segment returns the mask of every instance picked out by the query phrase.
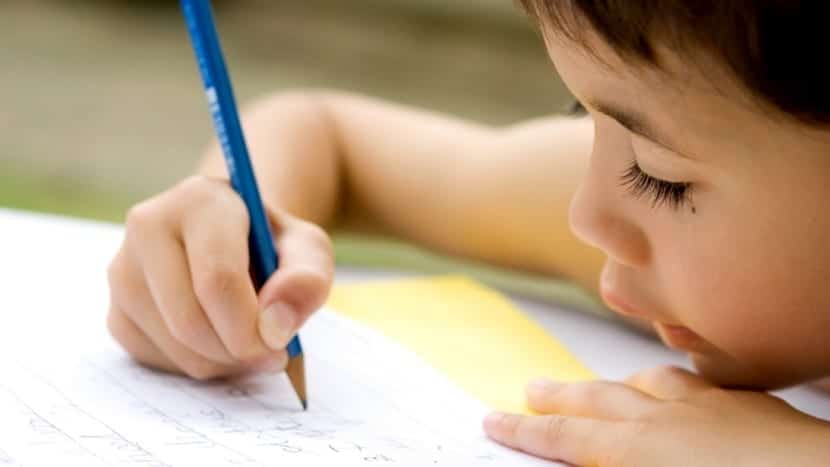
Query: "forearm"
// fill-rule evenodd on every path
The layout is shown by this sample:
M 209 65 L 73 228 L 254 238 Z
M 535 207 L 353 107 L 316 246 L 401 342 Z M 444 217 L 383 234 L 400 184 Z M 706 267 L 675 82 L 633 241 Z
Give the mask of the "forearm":
M 452 225 L 462 200 L 470 189 L 459 182 L 475 146 L 494 130 L 471 123 L 344 93 L 317 91 L 284 93 L 259 101 L 244 112 L 243 123 L 250 152 L 264 202 L 286 209 L 293 214 L 326 227 L 341 225 L 382 232 L 435 247 L 441 232 L 437 231 L 438 219 L 449 217 Z M 200 173 L 216 177 L 228 177 L 218 146 L 214 141 L 202 162 Z
M 587 169 L 593 138 L 593 123 L 585 118 L 556 117 L 525 122 L 501 130 L 498 140 L 491 151 L 477 167 L 478 174 L 473 177 L 480 182 L 470 188 L 479 202 L 476 206 L 478 210 L 470 227 L 479 232 L 489 232 L 478 249 L 486 252 L 491 261 L 519 268 L 571 279 L 590 290 L 596 290 L 598 275 L 605 255 L 577 239 L 569 226 L 570 201 L 582 180 Z
M 447 253 L 518 269 L 569 278 L 594 291 L 603 255 L 576 239 L 569 228 L 568 217 L 570 200 L 586 169 L 593 140 L 593 124 L 589 119 L 543 118 L 506 127 L 494 128 L 463 120 L 387 104 L 366 101 L 346 95 L 334 95 L 329 102 L 329 110 L 340 135 L 346 190 L 343 218 Z
M 591 121 L 568 119 L 542 119 L 505 128 L 493 128 L 463 120 L 347 94 L 318 92 L 283 94 L 261 102 L 246 113 L 244 125 L 265 202 L 328 228 L 343 225 L 384 233 L 448 253 L 520 269 L 567 277 L 593 288 L 601 256 L 575 239 L 568 228 L 568 204 L 587 164 L 592 138 Z M 222 176 L 226 173 L 217 148 L 211 148 L 202 169 L 207 175 Z
M 243 124 L 252 164 L 255 170 L 264 204 L 283 209 L 296 216 L 325 227 L 335 222 L 341 202 L 340 195 L 342 186 L 340 154 L 332 125 L 318 98 L 312 93 L 295 92 L 276 95 L 257 102 L 244 112 Z M 227 172 L 218 143 L 214 142 L 207 151 L 200 165 L 199 174 L 227 179 Z

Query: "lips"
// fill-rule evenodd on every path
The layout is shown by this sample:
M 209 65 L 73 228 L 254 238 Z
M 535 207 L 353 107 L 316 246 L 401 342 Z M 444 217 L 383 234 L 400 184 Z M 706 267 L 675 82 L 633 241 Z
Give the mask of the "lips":
M 600 290 L 603 301 L 613 310 L 623 315 L 642 318 L 647 318 L 643 313 L 610 289 L 602 286 Z
M 682 325 L 663 322 L 656 318 L 647 314 L 641 309 L 633 305 L 610 287 L 606 283 L 602 283 L 600 289 L 602 298 L 609 307 L 616 312 L 623 315 L 646 320 L 651 321 L 654 328 L 666 346 L 678 350 L 689 352 L 703 351 L 706 347 L 706 341 L 696 333 L 690 329 Z
M 659 322 L 652 324 L 663 342 L 669 347 L 678 350 L 689 352 L 701 352 L 707 347 L 706 342 L 700 336 L 690 329 L 684 326 L 668 324 Z

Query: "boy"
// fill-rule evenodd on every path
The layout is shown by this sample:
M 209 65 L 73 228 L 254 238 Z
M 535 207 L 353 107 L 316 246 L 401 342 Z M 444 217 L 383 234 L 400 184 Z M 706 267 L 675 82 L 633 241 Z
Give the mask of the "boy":
M 542 380 L 528 385 L 529 404 L 543 416 L 493 415 L 483 422 L 486 432 L 497 441 L 533 454 L 581 465 L 621 466 L 712 465 L 823 465 L 830 456 L 830 424 L 801 413 L 761 390 L 819 379 L 830 374 L 830 293 L 824 283 L 830 272 L 830 256 L 824 248 L 830 225 L 824 202 L 830 195 L 830 87 L 820 60 L 797 57 L 797 51 L 820 37 L 824 8 L 813 2 L 625 0 L 524 0 L 520 3 L 538 20 L 551 57 L 565 83 L 590 113 L 591 119 L 546 118 L 503 128 L 492 128 L 332 91 L 282 94 L 259 103 L 247 114 L 246 129 L 265 201 L 276 230 L 283 266 L 256 296 L 247 274 L 247 219 L 243 205 L 227 185 L 219 151 L 211 148 L 199 175 L 130 210 L 126 238 L 110 269 L 112 302 L 108 328 L 138 361 L 203 379 L 255 369 L 282 370 L 288 339 L 324 300 L 333 276 L 329 241 L 317 226 L 350 226 L 399 236 L 446 252 L 568 278 L 596 290 L 613 310 L 652 326 L 667 345 L 688 352 L 701 376 L 678 369 L 658 369 L 635 375 L 624 383 L 596 382 L 562 385 Z

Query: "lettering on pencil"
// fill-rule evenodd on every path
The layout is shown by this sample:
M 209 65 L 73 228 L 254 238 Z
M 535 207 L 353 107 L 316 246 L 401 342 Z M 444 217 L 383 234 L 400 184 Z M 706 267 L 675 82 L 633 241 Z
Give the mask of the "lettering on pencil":
M 229 173 L 232 179 L 236 172 L 235 168 L 235 164 L 232 157 L 229 157 L 231 150 L 226 128 L 219 104 L 216 89 L 210 86 L 206 91 L 206 95 L 210 112 L 212 116 L 217 134 L 218 140 L 224 151 L 226 161 Z

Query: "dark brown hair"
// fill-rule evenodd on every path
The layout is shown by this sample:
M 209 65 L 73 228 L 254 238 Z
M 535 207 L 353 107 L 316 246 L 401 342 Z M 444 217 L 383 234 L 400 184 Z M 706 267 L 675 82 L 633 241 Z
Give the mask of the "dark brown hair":
M 818 125 L 830 124 L 830 67 L 827 63 L 830 25 L 830 3 L 818 0 L 535 0 L 517 0 L 545 29 L 584 44 L 586 27 L 594 32 L 625 60 L 661 67 L 655 52 L 655 44 L 662 44 L 681 54 L 697 49 L 703 51 L 724 65 L 740 84 L 763 102 L 801 121 Z

